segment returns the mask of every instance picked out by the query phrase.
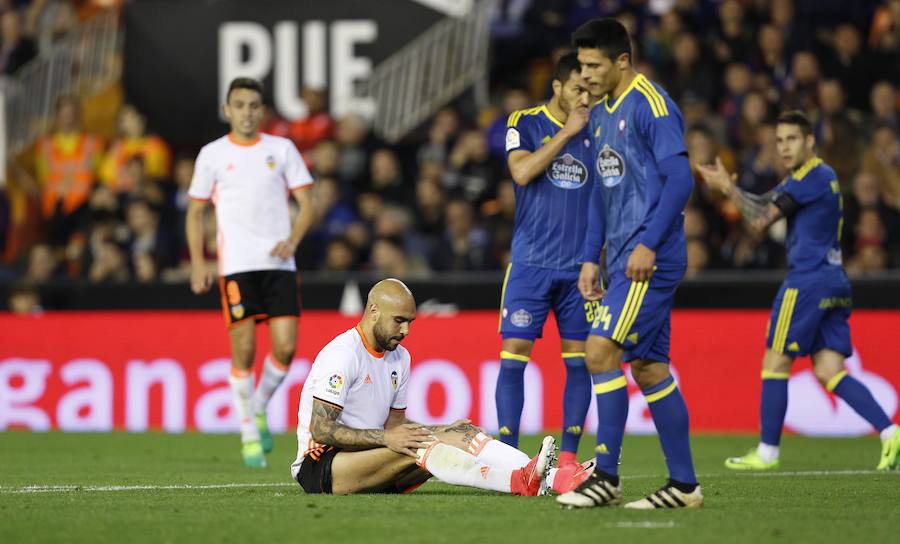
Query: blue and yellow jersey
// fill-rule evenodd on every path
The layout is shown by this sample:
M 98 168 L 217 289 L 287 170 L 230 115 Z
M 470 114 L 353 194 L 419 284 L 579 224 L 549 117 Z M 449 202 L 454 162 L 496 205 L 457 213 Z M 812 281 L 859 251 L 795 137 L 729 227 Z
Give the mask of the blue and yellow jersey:
M 590 212 L 605 214 L 606 270 L 610 274 L 624 272 L 629 255 L 637 244 L 638 237 L 646 230 L 656 210 L 664 182 L 658 168 L 660 161 L 685 152 L 683 119 L 680 110 L 667 93 L 639 73 L 628 88 L 612 104 L 606 97 L 592 108 L 588 128 L 590 134 L 593 172 L 597 174 L 594 183 L 602 184 L 602 209 Z M 686 267 L 686 254 L 682 214 L 664 236 L 656 254 L 656 267 L 675 269 Z
M 586 130 L 571 139 L 542 175 L 523 187 L 515 185 L 516 211 L 511 254 L 511 263 L 559 270 L 578 270 L 586 229 L 591 187 L 590 180 L 590 158 L 588 134 Z M 564 124 L 553 117 L 546 105 L 514 112 L 508 118 L 505 149 L 507 154 L 519 150 L 533 152 L 554 137 Z
M 796 211 L 787 218 L 788 225 L 786 243 L 790 273 L 803 273 L 823 271 L 835 271 L 843 269 L 840 245 L 841 231 L 843 225 L 842 198 L 836 172 L 820 159 L 814 157 L 792 173 L 775 191 L 789 195 L 798 205 Z

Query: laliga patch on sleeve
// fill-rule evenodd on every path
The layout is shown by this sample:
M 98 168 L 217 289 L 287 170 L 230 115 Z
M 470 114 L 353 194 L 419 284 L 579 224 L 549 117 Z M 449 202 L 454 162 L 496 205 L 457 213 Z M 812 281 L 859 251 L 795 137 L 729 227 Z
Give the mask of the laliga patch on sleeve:
M 510 151 L 520 147 L 520 135 L 518 131 L 514 128 L 508 128 L 506 135 L 506 146 L 505 144 L 506 151 Z

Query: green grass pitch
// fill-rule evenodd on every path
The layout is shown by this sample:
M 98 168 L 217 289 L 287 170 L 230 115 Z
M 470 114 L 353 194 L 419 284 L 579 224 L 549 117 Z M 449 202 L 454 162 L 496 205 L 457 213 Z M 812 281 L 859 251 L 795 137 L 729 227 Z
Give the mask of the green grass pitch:
M 325 542 L 458 543 L 667 542 L 867 542 L 900 542 L 900 472 L 875 473 L 880 445 L 876 437 L 853 439 L 815 439 L 791 436 L 784 439 L 781 472 L 761 475 L 728 473 L 721 463 L 727 456 L 742 453 L 756 442 L 749 436 L 694 436 L 693 443 L 696 464 L 707 502 L 701 510 L 636 512 L 620 509 L 561 510 L 552 498 L 514 497 L 430 482 L 411 495 L 309 496 L 290 480 L 289 467 L 297 446 L 293 435 L 278 436 L 267 470 L 250 470 L 240 465 L 238 440 L 235 435 L 95 434 L 0 432 L 0 542 Z M 626 437 L 621 471 L 626 499 L 634 499 L 664 483 L 665 467 L 655 436 Z M 590 457 L 593 437 L 584 437 L 580 459 Z M 527 452 L 538 447 L 537 436 L 522 440 Z

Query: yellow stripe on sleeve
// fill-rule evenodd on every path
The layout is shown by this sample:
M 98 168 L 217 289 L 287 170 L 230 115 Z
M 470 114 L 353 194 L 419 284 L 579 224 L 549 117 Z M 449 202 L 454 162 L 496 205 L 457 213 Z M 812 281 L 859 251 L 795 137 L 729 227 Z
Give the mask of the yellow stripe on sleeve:
M 562 358 L 573 358 L 584 357 L 586 353 L 582 352 L 563 352 L 562 354 Z
M 624 375 L 606 382 L 594 385 L 594 394 L 603 394 L 623 388 L 627 387 L 627 380 Z
M 648 404 L 662 399 L 672 393 L 677 387 L 677 382 L 673 381 L 670 385 L 663 389 L 655 393 L 646 396 L 645 399 Z
M 636 88 L 640 93 L 644 95 L 648 102 L 651 108 L 654 118 L 658 118 L 662 115 L 655 101 L 643 87 L 639 85 Z
M 664 98 L 653 85 L 649 80 L 642 79 L 641 84 L 648 92 L 651 96 L 655 97 L 661 116 L 665 116 L 669 114 L 669 112 Z
M 848 374 L 846 370 L 842 370 L 834 376 L 827 382 L 826 387 L 827 391 L 833 392 L 843 378 Z

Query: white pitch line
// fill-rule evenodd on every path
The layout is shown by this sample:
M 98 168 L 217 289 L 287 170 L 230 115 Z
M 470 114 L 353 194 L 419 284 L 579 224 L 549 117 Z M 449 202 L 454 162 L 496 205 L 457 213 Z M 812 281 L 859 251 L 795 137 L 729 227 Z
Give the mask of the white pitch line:
M 282 482 L 280 483 L 239 483 L 198 485 L 186 484 L 156 485 L 108 485 L 104 486 L 54 485 L 33 485 L 21 487 L 0 487 L 0 494 L 45 493 L 90 492 L 144 491 L 177 490 L 235 489 L 248 488 L 261 488 L 294 486 L 298 484 Z
M 621 521 L 614 523 L 609 523 L 605 526 L 612 528 L 622 528 L 645 529 L 668 529 L 678 527 L 673 521 L 664 522 L 642 521 Z
M 799 477 L 822 476 L 849 476 L 872 475 L 900 476 L 900 471 L 858 470 L 823 470 L 819 471 L 779 471 L 763 472 L 743 471 L 708 473 L 701 473 L 697 474 L 697 478 L 766 477 Z M 666 474 L 643 474 L 641 475 L 623 475 L 620 479 L 627 480 L 653 479 L 658 478 L 666 479 Z

